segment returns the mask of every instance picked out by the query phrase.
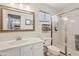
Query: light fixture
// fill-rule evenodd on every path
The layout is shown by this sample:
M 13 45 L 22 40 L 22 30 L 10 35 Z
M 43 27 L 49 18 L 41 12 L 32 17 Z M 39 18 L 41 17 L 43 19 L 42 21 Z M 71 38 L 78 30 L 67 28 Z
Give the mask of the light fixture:
M 14 6 L 14 3 L 9 3 L 13 6 Z
M 68 21 L 69 20 L 68 17 L 63 17 L 61 18 L 65 21 Z
M 23 6 L 21 2 L 20 4 L 20 8 L 24 7 Z
M 27 3 L 26 6 L 26 10 L 29 11 L 31 10 L 29 3 Z

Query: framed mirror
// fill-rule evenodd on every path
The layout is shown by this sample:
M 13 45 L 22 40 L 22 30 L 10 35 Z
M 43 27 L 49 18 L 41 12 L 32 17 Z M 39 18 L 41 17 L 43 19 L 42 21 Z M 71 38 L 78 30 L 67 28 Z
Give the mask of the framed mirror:
M 23 10 L 18 9 L 9 7 L 4 7 L 3 5 L 0 9 L 1 13 L 0 11 L 1 15 L 0 13 L 1 18 L 0 23 L 1 24 L 0 31 L 2 32 L 6 32 L 19 31 L 34 31 L 35 29 L 35 17 L 34 12 L 30 12 Z

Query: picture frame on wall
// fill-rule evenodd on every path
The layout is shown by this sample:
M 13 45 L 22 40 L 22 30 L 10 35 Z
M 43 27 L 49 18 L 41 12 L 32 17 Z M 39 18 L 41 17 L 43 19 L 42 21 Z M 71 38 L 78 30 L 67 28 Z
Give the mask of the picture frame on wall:
M 28 19 L 25 19 L 25 24 L 28 25 L 32 25 L 32 20 Z

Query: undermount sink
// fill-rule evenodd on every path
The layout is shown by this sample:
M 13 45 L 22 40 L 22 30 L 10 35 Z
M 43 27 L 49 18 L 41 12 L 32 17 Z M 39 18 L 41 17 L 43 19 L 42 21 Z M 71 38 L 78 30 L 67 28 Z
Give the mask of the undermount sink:
M 28 42 L 28 40 L 16 40 L 18 41 L 14 40 L 10 40 L 12 41 L 7 41 L 0 43 L 0 48 L 2 48 L 2 50 L 6 48 L 5 47 L 9 48 L 10 47 L 13 45 L 13 46 L 20 45 L 21 43 L 21 45 Z
M 14 44 L 12 45 L 16 44 L 20 44 L 25 43 L 28 41 L 26 40 L 16 40 L 18 41 L 9 42 L 9 44 Z

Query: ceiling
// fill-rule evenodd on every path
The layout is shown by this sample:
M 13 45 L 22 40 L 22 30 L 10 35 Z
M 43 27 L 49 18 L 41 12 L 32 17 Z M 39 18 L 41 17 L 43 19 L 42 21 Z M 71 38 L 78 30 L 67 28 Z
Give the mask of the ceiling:
M 57 10 L 58 11 L 60 11 L 68 9 L 72 7 L 73 8 L 79 7 L 79 3 L 48 3 L 46 4 Z

